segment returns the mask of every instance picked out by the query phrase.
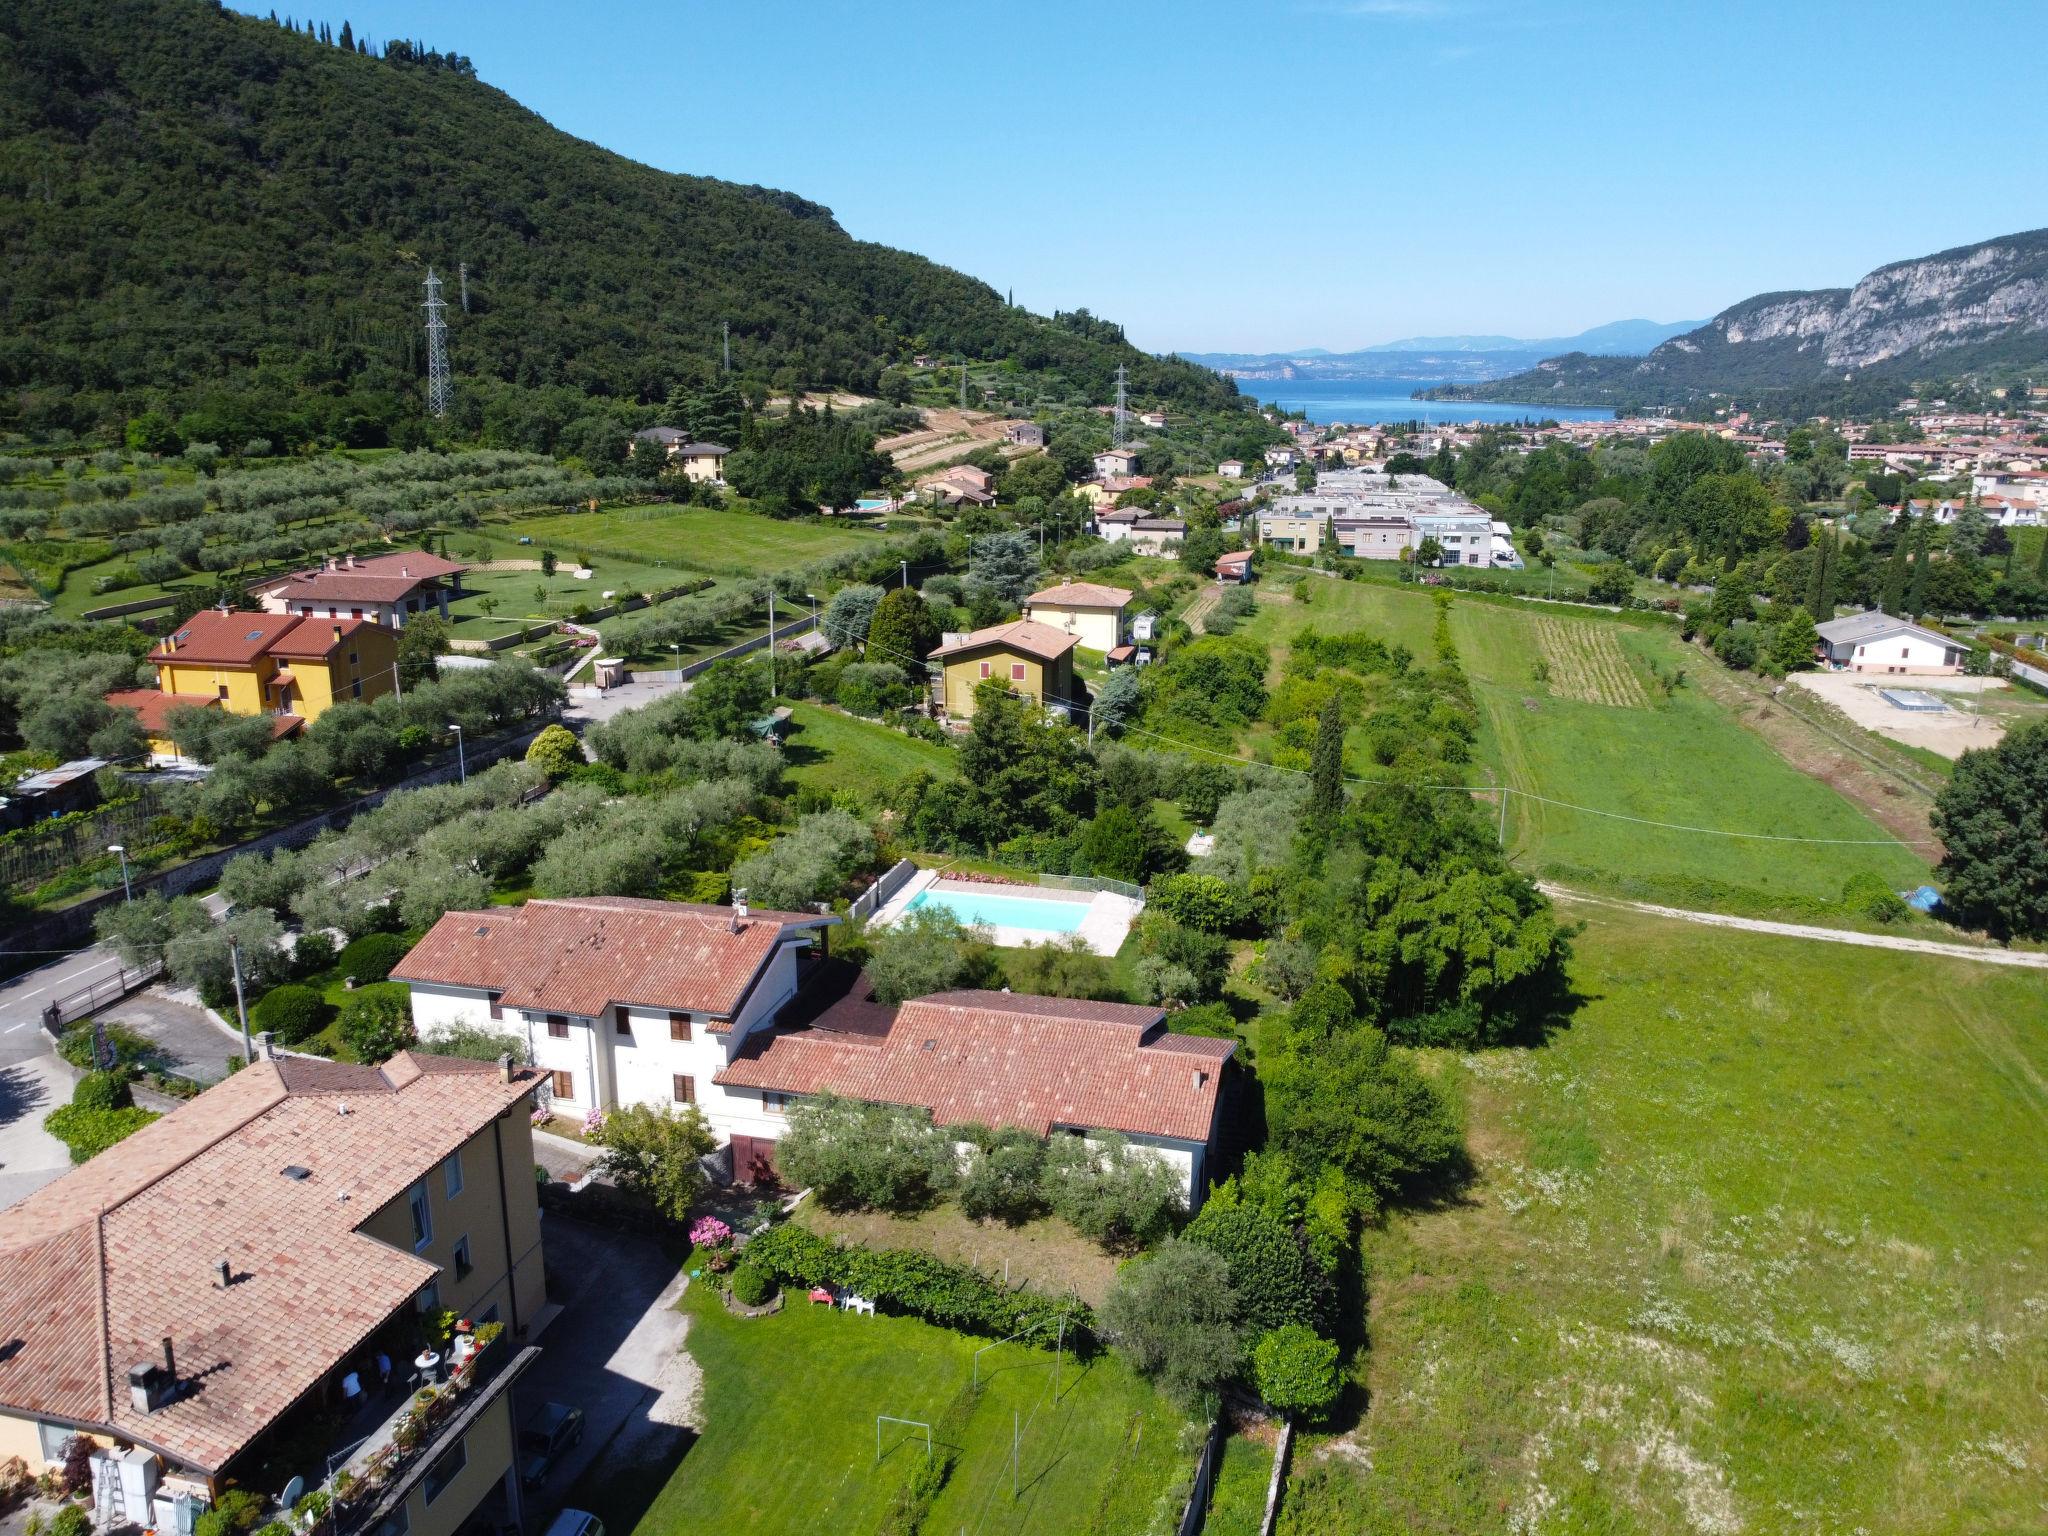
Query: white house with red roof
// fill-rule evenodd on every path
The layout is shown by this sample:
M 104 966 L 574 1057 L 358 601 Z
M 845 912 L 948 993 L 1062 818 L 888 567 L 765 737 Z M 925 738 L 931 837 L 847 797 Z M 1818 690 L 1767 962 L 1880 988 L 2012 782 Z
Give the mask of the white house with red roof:
M 249 590 L 265 612 L 337 619 L 366 619 L 392 629 L 402 629 L 408 617 L 430 612 L 447 619 L 450 590 L 460 592 L 460 576 L 468 567 L 416 549 L 362 559 L 352 554 L 328 559 L 319 567 L 289 573 L 252 585 Z
M 699 1104 L 716 1128 L 724 1122 L 724 1105 L 712 1078 L 752 1030 L 767 1026 L 798 991 L 798 956 L 835 917 L 620 897 L 528 901 L 523 906 L 449 912 L 440 919 L 390 974 L 410 987 L 414 1024 L 422 1039 L 456 1027 L 493 1029 L 524 1041 L 531 1061 L 546 1075 L 555 1112 L 579 1116 L 624 1103 Z
M 1231 1041 L 1171 1033 L 1160 1008 L 989 992 L 942 993 L 888 1008 L 847 977 L 803 991 L 799 957 L 832 917 L 621 898 L 528 901 L 523 907 L 447 913 L 390 974 L 410 987 L 414 1022 L 423 1040 L 456 1026 L 497 1030 L 527 1043 L 557 1111 L 578 1116 L 622 1104 L 694 1104 L 733 1153 L 735 1178 L 769 1175 L 791 1105 L 823 1093 L 920 1109 L 940 1124 L 1021 1127 L 1040 1135 L 1114 1133 L 1170 1163 L 1185 1179 L 1190 1208 L 1200 1200 L 1218 1127 L 1222 1071 L 1235 1049 Z

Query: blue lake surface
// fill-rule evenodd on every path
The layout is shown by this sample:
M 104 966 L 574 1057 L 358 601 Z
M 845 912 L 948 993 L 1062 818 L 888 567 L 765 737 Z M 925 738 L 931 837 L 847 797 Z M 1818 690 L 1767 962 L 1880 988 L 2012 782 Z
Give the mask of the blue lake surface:
M 1076 932 L 1092 905 L 1087 901 L 1064 901 L 1006 895 L 927 890 L 916 896 L 909 904 L 910 909 L 941 908 L 951 913 L 962 925 L 977 925 L 1058 933 Z
M 1301 410 L 1311 422 L 1369 424 L 1415 420 L 1427 422 L 1520 422 L 1526 420 L 1612 420 L 1613 410 L 1601 408 L 1526 405 L 1465 401 L 1428 401 L 1411 399 L 1411 391 L 1435 387 L 1447 381 L 1431 378 L 1408 379 L 1324 380 L 1237 380 L 1239 389 L 1266 404 L 1290 411 Z

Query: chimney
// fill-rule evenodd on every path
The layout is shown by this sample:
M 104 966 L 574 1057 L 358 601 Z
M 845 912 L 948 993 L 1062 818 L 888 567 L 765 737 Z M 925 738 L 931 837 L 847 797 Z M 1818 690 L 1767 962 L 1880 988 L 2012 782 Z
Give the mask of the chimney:
M 737 889 L 732 894 L 732 916 L 729 930 L 736 933 L 749 916 L 747 893 L 744 889 Z
M 223 1289 L 228 1289 L 232 1282 L 232 1268 L 231 1261 L 225 1256 L 216 1261 L 213 1266 L 218 1286 Z
M 409 578 L 409 567 L 403 564 L 401 566 L 401 578 Z
M 497 1059 L 501 1082 L 510 1083 L 513 1078 L 513 1058 L 510 1053 L 501 1053 Z
M 162 1340 L 164 1359 L 164 1368 L 172 1383 L 176 1383 L 176 1364 L 172 1339 L 166 1335 Z
M 1192 1087 L 1198 1091 L 1202 1089 L 1206 1083 L 1208 1074 L 1205 1070 L 1197 1068 L 1192 1071 Z
M 338 623 L 333 626 L 332 632 L 334 641 L 338 643 L 343 637 L 342 625 Z
M 272 1031 L 266 1030 L 257 1033 L 255 1037 L 255 1043 L 258 1059 L 265 1060 L 275 1060 L 275 1055 Z

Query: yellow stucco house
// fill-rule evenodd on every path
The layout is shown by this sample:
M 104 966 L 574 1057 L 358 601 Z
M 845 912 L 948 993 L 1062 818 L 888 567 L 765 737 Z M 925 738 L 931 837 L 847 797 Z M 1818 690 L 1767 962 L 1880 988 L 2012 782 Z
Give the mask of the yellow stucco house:
M 529 1118 L 541 1074 L 509 1065 L 400 1053 L 378 1067 L 266 1056 L 0 1214 L 0 1322 L 12 1344 L 0 1359 L 0 1456 L 21 1456 L 33 1473 L 61 1463 L 74 1436 L 92 1442 L 95 1523 L 176 1531 L 232 1485 L 275 1499 L 301 1478 L 309 1490 L 343 1469 L 351 1475 L 332 1515 L 336 1536 L 450 1536 L 470 1524 L 518 1528 L 523 1517 L 511 1387 L 540 1354 L 530 1339 L 548 1319 Z
M 1124 614 L 1133 594 L 1129 589 L 1092 583 L 1067 583 L 1034 593 L 1024 601 L 1024 617 L 1073 635 L 1080 647 L 1105 653 L 1123 642 Z
M 984 681 L 1001 681 L 1011 692 L 1045 703 L 1084 702 L 1085 698 L 1072 670 L 1076 636 L 1028 617 L 962 635 L 933 651 L 930 659 L 942 665 L 944 705 L 948 716 L 959 721 L 973 716 L 975 691 Z
M 395 632 L 367 619 L 329 619 L 287 614 L 208 611 L 196 615 L 151 652 L 149 660 L 157 667 L 160 693 L 183 696 L 184 703 L 211 699 L 230 714 L 271 715 L 295 724 L 316 718 L 342 700 L 368 701 L 394 690 L 398 644 Z

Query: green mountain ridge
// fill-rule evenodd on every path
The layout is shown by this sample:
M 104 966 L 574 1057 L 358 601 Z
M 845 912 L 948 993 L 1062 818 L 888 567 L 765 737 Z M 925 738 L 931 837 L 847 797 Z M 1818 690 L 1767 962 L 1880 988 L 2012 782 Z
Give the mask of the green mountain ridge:
M 1010 365 L 1098 399 L 1124 363 L 1136 394 L 1189 405 L 1230 406 L 1236 389 L 1207 369 L 1143 353 L 1086 311 L 1047 319 L 1010 306 L 990 285 L 912 254 L 850 238 L 825 207 L 790 193 L 659 171 L 560 132 L 449 57 L 394 46 L 384 58 L 357 53 L 197 0 L 16 0 L 0 11 L 0 429 L 105 429 L 148 406 L 191 413 L 208 436 L 303 438 L 418 430 L 424 374 L 420 284 L 430 263 L 445 278 L 457 431 L 550 450 L 592 400 L 647 403 L 714 374 L 728 323 L 735 373 L 762 386 L 874 388 L 881 369 L 918 351 Z M 458 263 L 469 266 L 470 310 L 459 304 Z
M 1712 393 L 1752 402 L 1875 402 L 1916 381 L 2048 367 L 2048 231 L 2035 229 L 1880 267 L 1852 287 L 1761 294 L 1732 306 L 1691 332 L 1664 342 L 1643 358 L 1597 357 L 1574 353 L 1545 360 L 1532 369 L 1482 384 L 1432 390 L 1429 397 L 1628 407 L 1687 406 Z

